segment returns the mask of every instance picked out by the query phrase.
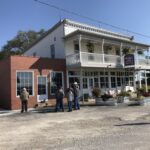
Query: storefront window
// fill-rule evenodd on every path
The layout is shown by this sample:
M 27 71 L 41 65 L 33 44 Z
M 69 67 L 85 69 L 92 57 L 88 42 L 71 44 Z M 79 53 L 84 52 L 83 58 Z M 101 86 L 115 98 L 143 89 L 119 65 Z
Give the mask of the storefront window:
M 99 82 L 98 78 L 94 78 L 94 87 L 99 87 Z
M 56 91 L 58 86 L 64 87 L 63 86 L 63 73 L 61 72 L 51 72 L 51 85 L 50 83 L 51 86 L 50 91 L 51 89 L 51 94 L 55 94 Z
M 22 88 L 26 88 L 29 93 L 29 95 L 33 95 L 33 72 L 17 72 L 17 96 L 19 96 L 20 95 L 22 90 L 24 89 Z
M 38 95 L 46 95 L 46 83 L 47 85 L 46 81 L 46 77 L 40 76 L 38 78 Z
M 111 77 L 111 87 L 114 88 L 116 87 L 116 78 L 115 77 Z

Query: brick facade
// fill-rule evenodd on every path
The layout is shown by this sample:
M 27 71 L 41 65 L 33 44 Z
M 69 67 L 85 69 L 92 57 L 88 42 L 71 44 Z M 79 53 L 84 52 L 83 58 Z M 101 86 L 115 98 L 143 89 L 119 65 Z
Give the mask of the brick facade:
M 16 109 L 20 109 L 20 100 L 16 95 L 16 71 L 33 71 L 34 73 L 34 86 L 34 96 L 30 96 L 29 105 L 30 108 L 34 107 L 37 102 L 37 89 L 38 91 L 37 82 L 37 76 L 40 75 L 45 75 L 47 76 L 48 86 L 48 97 L 49 101 L 48 102 L 53 105 L 55 104 L 55 100 L 54 96 L 51 96 L 50 93 L 50 72 L 53 71 L 62 71 L 64 75 L 64 81 L 66 81 L 66 63 L 64 59 L 55 59 L 41 58 L 35 57 L 17 56 L 12 56 L 6 59 L 7 60 L 0 61 L 0 85 L 6 85 L 0 87 L 0 106 L 1 108 L 12 109 L 12 110 Z M 64 82 L 64 86 L 66 89 L 66 82 Z

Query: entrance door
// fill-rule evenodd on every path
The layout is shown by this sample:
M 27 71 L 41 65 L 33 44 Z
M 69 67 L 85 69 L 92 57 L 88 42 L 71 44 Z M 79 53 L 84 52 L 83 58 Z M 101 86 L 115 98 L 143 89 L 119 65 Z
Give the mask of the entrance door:
M 47 77 L 45 76 L 38 76 L 38 88 L 37 101 L 40 102 L 46 100 L 47 101 L 48 100 L 47 87 Z
M 92 96 L 92 90 L 94 86 L 94 78 L 89 78 L 88 80 L 88 84 L 89 96 Z

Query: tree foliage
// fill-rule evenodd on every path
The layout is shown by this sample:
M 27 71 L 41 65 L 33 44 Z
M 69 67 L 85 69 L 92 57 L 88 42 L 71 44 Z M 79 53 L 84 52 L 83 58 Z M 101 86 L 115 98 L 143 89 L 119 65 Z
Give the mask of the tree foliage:
M 29 46 L 30 45 L 33 43 L 42 36 L 43 36 L 46 31 L 43 29 L 41 29 L 41 30 L 37 32 L 32 30 L 26 31 L 28 32 L 24 31 L 19 31 L 15 37 L 11 40 L 7 42 L 7 44 L 3 46 L 1 51 L 0 52 L 0 59 L 7 57 L 11 55 L 19 55 L 25 52 Z

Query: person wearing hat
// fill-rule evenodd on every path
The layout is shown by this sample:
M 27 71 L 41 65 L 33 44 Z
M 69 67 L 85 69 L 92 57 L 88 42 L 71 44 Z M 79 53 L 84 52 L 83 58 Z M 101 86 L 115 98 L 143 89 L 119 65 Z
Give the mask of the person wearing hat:
M 79 92 L 80 94 L 79 89 L 79 87 L 77 82 L 74 82 L 73 93 L 74 91 L 74 108 L 75 110 L 80 109 L 79 98 Z
M 27 112 L 28 108 L 28 106 L 29 94 L 26 89 L 27 88 L 23 88 L 23 89 L 20 96 L 21 102 L 21 113 L 25 112 L 23 111 Z

